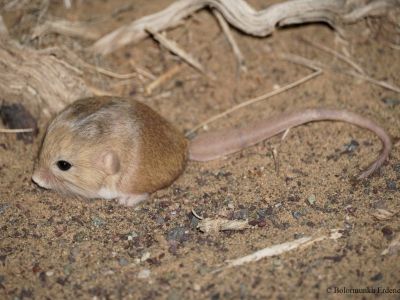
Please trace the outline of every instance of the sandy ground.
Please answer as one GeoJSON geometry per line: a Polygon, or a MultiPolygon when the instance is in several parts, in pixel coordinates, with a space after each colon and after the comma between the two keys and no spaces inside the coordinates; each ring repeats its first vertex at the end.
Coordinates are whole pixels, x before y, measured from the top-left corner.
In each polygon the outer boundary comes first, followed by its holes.
{"type": "MultiPolygon", "coordinates": [[[[183,131],[187,131],[203,120],[248,99],[266,93],[310,74],[312,70],[276,58],[276,53],[291,53],[330,65],[339,72],[329,71],[293,89],[238,111],[211,124],[208,129],[242,125],[252,120],[309,107],[325,107],[347,109],[371,118],[386,128],[395,143],[390,159],[374,176],[359,182],[350,180],[377,157],[381,144],[371,132],[340,122],[319,122],[291,129],[283,142],[279,136],[222,160],[206,163],[189,163],[185,172],[172,186],[157,192],[146,202],[134,209],[121,206],[112,201],[78,199],[43,190],[32,184],[30,178],[41,135],[31,144],[26,145],[12,135],[0,134],[0,299],[226,299],[345,298],[349,297],[372,298],[373,294],[349,295],[330,293],[335,287],[352,289],[373,288],[397,289],[397,293],[376,294],[382,299],[400,299],[399,247],[386,255],[381,254],[400,234],[400,147],[400,94],[347,75],[342,70],[352,70],[349,66],[331,55],[303,41],[308,39],[346,55],[372,78],[400,86],[400,50],[389,43],[395,41],[393,25],[388,19],[368,19],[343,28],[347,36],[341,38],[330,28],[322,24],[292,27],[277,31],[269,38],[254,38],[232,31],[246,59],[247,73],[238,74],[235,56],[210,11],[200,11],[167,35],[196,56],[215,80],[209,80],[187,65],[171,80],[146,97],[143,90],[149,79],[125,81],[98,76],[87,80],[121,95],[131,95],[147,103],[183,131]],[[211,272],[229,260],[243,256],[262,248],[308,236],[325,235],[332,229],[340,229],[343,235],[338,240],[324,240],[307,247],[216,273],[211,272]],[[191,213],[192,208],[203,217],[248,220],[255,228],[237,232],[206,234],[195,228],[198,221],[191,213]],[[374,216],[380,209],[398,214],[380,220],[374,216]],[[277,149],[275,160],[271,149],[277,149]]],[[[107,1],[75,1],[71,10],[52,2],[43,16],[92,22],[103,34],[136,18],[161,10],[172,1],[143,1],[107,1]]],[[[136,45],[129,45],[106,57],[88,57],[88,61],[120,73],[134,72],[128,60],[158,76],[178,63],[178,59],[150,38],[136,45]]],[[[54,34],[45,35],[39,40],[29,41],[25,35],[38,20],[38,6],[32,5],[3,15],[12,37],[35,48],[65,45],[79,52],[92,42],[54,34]]],[[[265,7],[267,1],[255,0],[251,4],[258,8],[265,7]]]]}

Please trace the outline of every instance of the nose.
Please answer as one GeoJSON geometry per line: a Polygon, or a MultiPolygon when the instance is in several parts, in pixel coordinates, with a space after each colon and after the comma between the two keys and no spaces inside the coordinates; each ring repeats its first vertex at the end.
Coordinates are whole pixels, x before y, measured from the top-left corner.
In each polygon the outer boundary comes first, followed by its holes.
{"type": "Polygon", "coordinates": [[[36,184],[38,184],[37,181],[37,175],[34,173],[31,178],[32,182],[36,184]]]}
{"type": "Polygon", "coordinates": [[[50,188],[48,184],[45,179],[45,176],[42,176],[42,172],[38,171],[35,171],[32,176],[31,178],[34,183],[39,186],[43,188],[49,189],[50,188]]]}
{"type": "Polygon", "coordinates": [[[31,178],[32,182],[39,186],[41,186],[40,184],[40,180],[38,175],[36,171],[32,176],[31,178]]]}

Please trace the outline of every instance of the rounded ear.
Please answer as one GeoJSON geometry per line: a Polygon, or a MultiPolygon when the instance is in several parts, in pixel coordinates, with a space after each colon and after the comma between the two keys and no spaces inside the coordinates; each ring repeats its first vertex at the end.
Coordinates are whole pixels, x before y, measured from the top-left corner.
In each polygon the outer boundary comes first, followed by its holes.
{"type": "Polygon", "coordinates": [[[102,163],[103,169],[107,174],[112,175],[118,172],[120,168],[120,163],[119,159],[117,155],[114,151],[110,151],[106,150],[102,155],[102,163]]]}

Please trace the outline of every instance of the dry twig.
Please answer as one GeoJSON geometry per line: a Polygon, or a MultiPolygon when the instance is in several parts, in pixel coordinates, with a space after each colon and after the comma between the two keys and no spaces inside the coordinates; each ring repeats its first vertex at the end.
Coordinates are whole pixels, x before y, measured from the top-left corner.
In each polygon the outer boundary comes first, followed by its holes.
{"type": "Polygon", "coordinates": [[[271,97],[284,92],[301,84],[316,77],[323,72],[319,69],[314,72],[298,80],[273,91],[257,97],[250,99],[235,106],[229,109],[210,118],[191,129],[185,136],[189,136],[200,128],[208,124],[233,112],[244,107],[260,101],[265,100],[271,97]]]}
{"type": "Polygon", "coordinates": [[[3,18],[0,14],[0,37],[4,37],[8,36],[8,31],[7,27],[4,22],[3,18]]]}
{"type": "Polygon", "coordinates": [[[374,79],[367,75],[358,73],[353,71],[348,71],[340,69],[330,67],[320,62],[313,60],[306,59],[306,58],[291,54],[290,55],[286,54],[281,54],[277,56],[293,63],[301,64],[307,66],[311,66],[333,72],[337,72],[364,80],[381,87],[391,90],[395,92],[400,93],[400,88],[387,82],[374,79]]]}
{"type": "Polygon", "coordinates": [[[153,74],[147,70],[141,67],[137,66],[137,65],[133,59],[131,59],[130,58],[129,63],[137,73],[151,80],[156,80],[157,77],[153,74]]]}
{"type": "Polygon", "coordinates": [[[170,40],[164,36],[151,29],[147,29],[158,42],[173,53],[180,57],[181,59],[205,75],[205,71],[203,67],[200,62],[191,55],[177,45],[174,41],[170,40]]]}
{"type": "Polygon", "coordinates": [[[248,71],[247,70],[247,66],[246,68],[244,57],[240,50],[240,49],[235,40],[229,28],[228,24],[223,17],[217,10],[213,10],[213,12],[217,19],[223,31],[226,36],[228,41],[231,46],[235,56],[236,56],[237,62],[240,70],[244,72],[248,71]]]}
{"type": "Polygon", "coordinates": [[[200,220],[197,226],[199,230],[205,233],[217,233],[220,231],[235,231],[247,229],[252,227],[248,222],[248,220],[231,220],[220,218],[213,219],[209,218],[204,218],[197,214],[193,208],[192,213],[196,218],[200,220]]]}
{"type": "Polygon", "coordinates": [[[81,38],[89,40],[95,40],[99,38],[101,34],[91,25],[86,23],[80,22],[72,22],[65,20],[48,20],[34,28],[31,37],[33,39],[51,33],[56,33],[62,35],[81,38]]]}
{"type": "Polygon", "coordinates": [[[385,81],[380,81],[373,78],[369,76],[361,74],[359,74],[353,71],[345,71],[344,74],[345,74],[362,79],[371,83],[395,92],[400,93],[400,87],[393,85],[385,81]]]}
{"type": "Polygon", "coordinates": [[[365,73],[363,69],[357,64],[349,58],[331,49],[330,48],[305,38],[302,38],[301,40],[315,47],[332,55],[338,58],[346,63],[356,70],[358,73],[363,74],[365,73]]]}
{"type": "Polygon", "coordinates": [[[3,97],[11,101],[16,101],[20,102],[29,109],[31,113],[37,117],[42,116],[48,117],[64,108],[68,104],[80,98],[92,96],[92,93],[82,78],[77,69],[65,61],[50,54],[35,50],[28,47],[23,47],[10,40],[0,39],[0,90],[3,97]]]}
{"type": "Polygon", "coordinates": [[[315,243],[322,241],[326,239],[331,239],[336,240],[342,236],[338,229],[331,230],[330,235],[323,235],[315,237],[304,237],[299,239],[284,243],[271,246],[255,252],[249,255],[232,260],[229,260],[227,265],[223,267],[217,269],[213,271],[213,273],[233,267],[257,261],[263,258],[279,255],[284,253],[301,247],[304,248],[310,246],[315,243]]]}
{"type": "Polygon", "coordinates": [[[180,72],[183,67],[183,64],[177,64],[172,67],[145,87],[145,91],[147,95],[150,95],[153,91],[155,89],[159,86],[163,84],[164,82],[168,81],[172,78],[178,73],[180,72]]]}
{"type": "Polygon", "coordinates": [[[10,129],[0,128],[0,133],[22,133],[33,132],[34,130],[33,128],[17,129],[10,129]]]}
{"type": "MultiPolygon", "coordinates": [[[[159,86],[170,80],[177,74],[182,70],[184,69],[185,65],[180,63],[178,64],[173,66],[158,77],[156,78],[157,77],[152,78],[153,81],[146,86],[145,90],[148,95],[150,94],[159,86]]],[[[208,42],[203,44],[196,48],[196,49],[193,54],[196,54],[200,52],[205,48],[209,46],[211,44],[208,42]]],[[[213,42],[218,36],[217,34],[217,36],[211,39],[213,42]]]]}
{"type": "Polygon", "coordinates": [[[252,227],[253,226],[249,225],[248,220],[231,220],[220,218],[213,219],[209,218],[206,218],[198,222],[197,228],[201,231],[205,233],[216,233],[220,231],[237,231],[247,229],[252,227]]]}
{"type": "Polygon", "coordinates": [[[395,255],[399,253],[400,251],[400,234],[392,240],[389,245],[386,249],[382,251],[381,255],[395,255]]]}
{"type": "Polygon", "coordinates": [[[91,48],[95,53],[108,54],[127,44],[140,41],[148,35],[145,29],[150,28],[156,33],[176,26],[185,18],[205,7],[214,8],[222,14],[228,23],[247,34],[262,37],[267,36],[273,32],[276,27],[313,22],[324,22],[330,24],[333,28],[337,24],[350,23],[367,16],[382,13],[388,8],[398,5],[398,0],[377,0],[367,4],[362,1],[358,3],[350,0],[339,1],[335,0],[306,0],[288,1],[268,6],[267,8],[259,11],[254,10],[245,0],[181,0],[174,2],[165,9],[157,13],[143,17],[117,29],[98,40],[91,48]]]}

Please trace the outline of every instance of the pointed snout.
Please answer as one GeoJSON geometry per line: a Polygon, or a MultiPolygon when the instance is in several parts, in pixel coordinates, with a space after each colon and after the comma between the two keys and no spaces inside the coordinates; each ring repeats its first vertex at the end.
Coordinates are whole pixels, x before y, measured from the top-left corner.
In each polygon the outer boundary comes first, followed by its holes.
{"type": "Polygon", "coordinates": [[[46,171],[44,170],[38,169],[40,170],[35,170],[31,178],[34,183],[39,186],[46,189],[50,189],[51,187],[50,183],[50,178],[46,171]]]}

